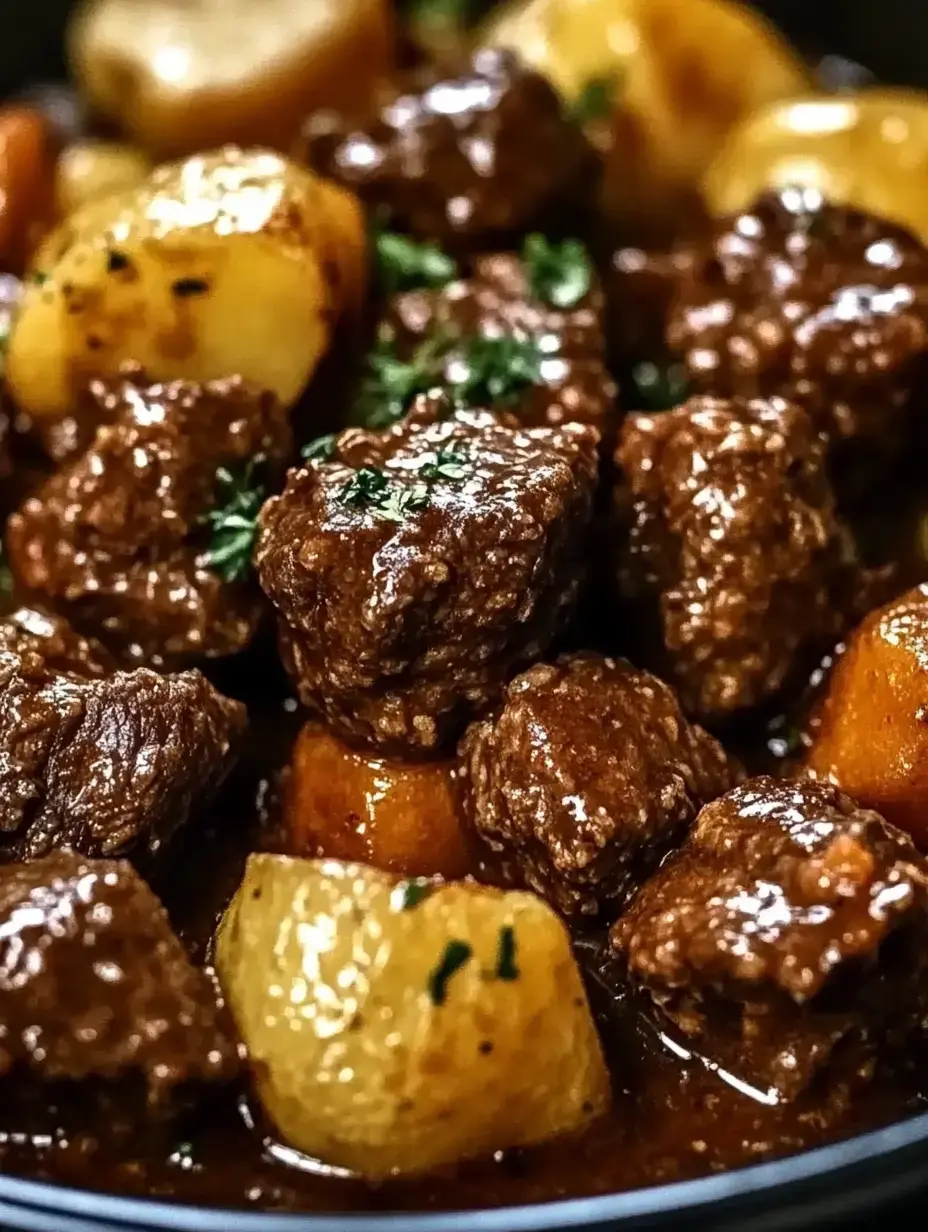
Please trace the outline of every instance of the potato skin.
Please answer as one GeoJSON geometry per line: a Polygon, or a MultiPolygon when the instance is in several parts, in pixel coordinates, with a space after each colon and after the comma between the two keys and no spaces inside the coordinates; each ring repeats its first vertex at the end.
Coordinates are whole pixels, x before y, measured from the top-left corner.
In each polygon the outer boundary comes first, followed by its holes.
{"type": "Polygon", "coordinates": [[[305,1153],[371,1178],[423,1171],[509,1146],[527,1145],[580,1129],[609,1105],[609,1077],[565,929],[551,910],[537,897],[463,883],[438,885],[413,904],[406,882],[365,866],[258,854],[250,857],[242,885],[219,927],[216,954],[219,977],[250,1055],[260,1101],[285,1140],[305,1153]]]}
{"type": "Polygon", "coordinates": [[[603,205],[613,219],[638,225],[644,234],[657,234],[676,222],[687,222],[699,197],[699,179],[733,124],[759,106],[808,87],[808,76],[800,61],[773,27],[746,5],[728,0],[541,0],[513,0],[491,16],[480,38],[491,45],[516,47],[532,66],[545,73],[568,100],[575,100],[591,80],[615,80],[615,104],[611,118],[591,126],[591,134],[605,150],[603,205]]]}
{"type": "Polygon", "coordinates": [[[53,231],[36,254],[33,273],[7,349],[7,378],[19,405],[33,416],[60,416],[69,412],[92,378],[114,377],[125,362],[141,363],[152,381],[184,379],[202,382],[237,375],[275,393],[287,405],[298,395],[327,348],[338,318],[358,307],[365,291],[366,243],[362,213],[355,197],[270,151],[227,148],[156,168],[142,185],[91,202],[53,231]]]}
{"type": "Polygon", "coordinates": [[[56,171],[55,205],[58,218],[66,218],[91,201],[118,191],[129,189],[144,181],[152,170],[151,163],[137,148],[112,141],[89,139],[76,142],[66,147],[58,157],[56,171]]]}
{"type": "Polygon", "coordinates": [[[155,158],[174,158],[229,142],[288,148],[306,114],[329,107],[352,109],[365,106],[377,84],[394,67],[395,45],[392,0],[230,0],[220,4],[189,0],[85,0],[77,9],[68,34],[71,65],[85,97],[155,158]],[[164,69],[182,63],[182,72],[172,76],[164,69]]]}
{"type": "Polygon", "coordinates": [[[826,199],[905,226],[928,243],[928,199],[924,190],[928,151],[928,94],[915,90],[893,89],[834,95],[807,94],[771,104],[748,116],[734,129],[706,172],[702,186],[709,211],[720,218],[747,209],[763,191],[794,186],[818,189],[826,199]]]}
{"type": "Polygon", "coordinates": [[[294,746],[286,805],[286,829],[293,855],[360,862],[407,877],[439,875],[451,880],[475,871],[458,814],[452,761],[412,763],[392,761],[350,748],[315,723],[308,723],[301,731],[294,746]]]}
{"type": "Polygon", "coordinates": [[[864,807],[876,810],[888,821],[910,834],[923,851],[928,847],[928,586],[922,585],[870,615],[853,634],[833,670],[826,695],[813,719],[813,743],[806,759],[806,770],[816,777],[834,782],[864,807]]]}

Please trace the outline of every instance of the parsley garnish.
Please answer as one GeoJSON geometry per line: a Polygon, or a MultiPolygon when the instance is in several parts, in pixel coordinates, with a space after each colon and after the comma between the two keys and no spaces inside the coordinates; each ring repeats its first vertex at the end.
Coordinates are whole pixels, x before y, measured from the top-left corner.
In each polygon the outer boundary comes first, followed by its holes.
{"type": "Polygon", "coordinates": [[[370,512],[376,517],[389,521],[402,522],[408,513],[419,511],[428,505],[432,485],[441,480],[460,481],[466,476],[468,461],[465,454],[449,447],[438,450],[434,460],[423,463],[418,472],[423,481],[409,486],[402,486],[393,482],[381,470],[368,466],[360,468],[345,485],[340,494],[341,503],[370,512]]]}
{"type": "Polygon", "coordinates": [[[405,911],[412,910],[431,895],[436,887],[434,883],[425,878],[420,878],[404,882],[397,886],[393,893],[395,897],[395,905],[400,910],[405,911]]]}
{"type": "Polygon", "coordinates": [[[48,273],[38,270],[34,270],[31,275],[31,279],[34,284],[39,287],[43,286],[48,281],[49,277],[48,273]]]}
{"type": "Polygon", "coordinates": [[[532,293],[538,299],[562,310],[573,307],[589,293],[592,279],[592,266],[584,246],[579,240],[567,240],[560,244],[552,244],[541,234],[531,234],[525,240],[522,256],[532,293]]]}
{"type": "Polygon", "coordinates": [[[497,949],[497,962],[495,972],[495,978],[505,981],[514,981],[518,979],[520,974],[516,961],[516,940],[513,926],[503,926],[500,930],[497,949]]]}
{"type": "Polygon", "coordinates": [[[264,485],[255,481],[254,471],[265,459],[259,455],[249,461],[240,474],[236,475],[223,466],[215,471],[220,494],[216,506],[209,514],[207,520],[212,530],[212,540],[206,555],[206,563],[227,582],[241,580],[249,570],[257,527],[257,517],[266,497],[264,485]]]}
{"type": "Polygon", "coordinates": [[[452,447],[442,447],[437,451],[434,462],[428,462],[421,467],[418,472],[427,482],[435,482],[442,479],[453,481],[461,481],[466,477],[469,470],[469,460],[465,453],[452,447]]]}
{"type": "Polygon", "coordinates": [[[591,122],[606,119],[612,110],[618,87],[618,80],[615,74],[604,74],[588,80],[569,108],[569,114],[576,123],[583,125],[591,122]]]}
{"type": "Polygon", "coordinates": [[[428,391],[441,383],[441,356],[448,342],[444,335],[437,334],[421,344],[407,361],[399,359],[394,342],[381,338],[368,358],[368,374],[363,382],[355,413],[356,422],[371,428],[388,427],[402,418],[417,395],[428,391]]]}
{"type": "Polygon", "coordinates": [[[515,402],[526,388],[539,382],[544,358],[536,339],[512,336],[488,337],[480,335],[464,341],[446,370],[447,383],[456,401],[463,404],[491,406],[515,402]]]}
{"type": "Polygon", "coordinates": [[[447,945],[435,969],[430,973],[428,981],[428,991],[433,1004],[440,1007],[446,1001],[448,984],[455,973],[461,969],[472,957],[473,951],[470,945],[460,940],[450,940],[447,945]]]}
{"type": "Polygon", "coordinates": [[[631,377],[634,389],[632,406],[636,409],[653,410],[664,410],[679,406],[688,397],[688,383],[684,367],[676,362],[661,366],[648,361],[637,364],[632,370],[631,377]]]}
{"type": "Polygon", "coordinates": [[[420,288],[435,288],[443,286],[457,275],[457,266],[455,261],[434,244],[418,242],[407,237],[388,231],[380,231],[375,238],[380,281],[385,290],[392,293],[420,288]]]}
{"type": "Polygon", "coordinates": [[[333,457],[336,445],[336,434],[328,434],[317,438],[305,445],[302,450],[302,458],[308,461],[328,461],[333,457]]]}

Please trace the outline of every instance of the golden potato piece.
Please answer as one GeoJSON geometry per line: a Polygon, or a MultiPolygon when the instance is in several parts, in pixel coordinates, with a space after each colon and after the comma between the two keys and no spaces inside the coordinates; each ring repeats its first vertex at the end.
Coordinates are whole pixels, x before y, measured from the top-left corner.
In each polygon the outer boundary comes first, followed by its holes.
{"type": "Polygon", "coordinates": [[[175,157],[229,142],[287,147],[307,112],[322,107],[363,107],[378,80],[388,74],[395,59],[391,1],[387,0],[149,0],[85,0],[73,21],[69,41],[72,66],[83,91],[99,111],[117,124],[145,149],[159,157],[175,157]]]}
{"type": "Polygon", "coordinates": [[[610,1081],[565,928],[543,901],[523,892],[504,892],[467,883],[447,884],[406,881],[361,865],[258,854],[249,859],[243,883],[219,927],[216,955],[220,980],[249,1052],[261,1102],[286,1142],[315,1157],[370,1177],[421,1171],[502,1148],[535,1143],[581,1128],[607,1107],[610,1081]]]}
{"type": "Polygon", "coordinates": [[[439,875],[453,880],[474,871],[457,810],[451,762],[399,763],[352,749],[312,722],[300,731],[293,753],[287,803],[287,831],[293,854],[361,862],[409,877],[439,875]]]}
{"type": "Polygon", "coordinates": [[[834,203],[853,207],[906,226],[928,242],[928,94],[912,90],[876,90],[833,96],[811,94],[769,105],[748,118],[734,130],[704,176],[704,194],[711,213],[722,216],[746,209],[764,189],[794,186],[815,188],[834,203]]]}
{"type": "Polygon", "coordinates": [[[616,218],[655,225],[656,218],[671,219],[695,199],[702,174],[734,124],[763,104],[807,88],[808,76],[799,59],[766,21],[744,4],[723,0],[515,0],[492,17],[482,36],[487,43],[516,48],[528,62],[547,75],[571,103],[594,81],[612,82],[614,102],[606,145],[605,206],[616,218]]]}
{"type": "Polygon", "coordinates": [[[889,821],[909,833],[922,848],[928,847],[928,587],[922,585],[870,615],[850,638],[847,648],[835,666],[827,693],[813,723],[814,737],[805,768],[812,774],[838,784],[861,805],[878,811],[889,821]]]}
{"type": "Polygon", "coordinates": [[[91,201],[112,193],[132,188],[145,180],[151,171],[151,163],[137,148],[117,142],[93,139],[74,143],[63,150],[57,161],[55,203],[59,217],[67,217],[91,201]]]}
{"type": "Polygon", "coordinates": [[[34,416],[58,416],[68,412],[91,378],[112,376],[126,360],[139,362],[153,381],[181,378],[203,382],[236,374],[276,393],[285,405],[297,397],[328,346],[338,316],[360,304],[365,278],[366,255],[363,216],[354,196],[269,151],[228,148],[155,169],[141,186],[90,202],[50,235],[36,255],[33,275],[8,346],[7,377],[19,405],[34,416]]]}

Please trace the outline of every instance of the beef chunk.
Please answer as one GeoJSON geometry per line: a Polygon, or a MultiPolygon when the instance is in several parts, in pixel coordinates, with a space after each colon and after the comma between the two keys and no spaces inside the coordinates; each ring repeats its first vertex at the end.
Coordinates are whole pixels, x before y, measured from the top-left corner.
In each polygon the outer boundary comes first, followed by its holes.
{"type": "Polygon", "coordinates": [[[520,430],[484,412],[455,412],[441,398],[424,401],[408,419],[382,434],[350,428],[333,443],[331,455],[290,474],[285,492],[262,510],[255,558],[262,585],[279,611],[282,653],[301,698],[345,738],[404,756],[434,751],[456,738],[465,722],[491,706],[509,675],[543,654],[572,611],[581,576],[583,547],[596,479],[597,433],[581,425],[520,430]]]}
{"type": "Polygon", "coordinates": [[[478,251],[501,246],[528,230],[567,226],[590,206],[598,186],[598,163],[579,126],[565,112],[557,93],[544,77],[524,67],[509,52],[481,49],[458,76],[446,76],[434,66],[415,70],[380,98],[373,113],[359,120],[331,113],[314,113],[305,127],[305,158],[316,171],[350,187],[391,226],[456,251],[478,251]]]}
{"type": "Polygon", "coordinates": [[[783,687],[804,648],[837,635],[847,618],[848,600],[843,591],[859,579],[848,535],[835,516],[832,490],[825,472],[823,443],[805,411],[779,400],[722,400],[696,396],[677,410],[657,415],[630,415],[623,425],[616,457],[624,476],[618,499],[618,517],[627,528],[619,571],[620,590],[627,600],[658,599],[663,643],[657,661],[675,679],[686,707],[702,717],[713,718],[760,703],[783,687]]]}
{"type": "Polygon", "coordinates": [[[685,845],[664,863],[613,927],[610,941],[631,975],[685,1033],[703,1042],[711,1054],[789,1098],[804,1088],[842,1040],[874,1046],[910,1039],[928,1005],[926,930],[928,922],[928,866],[905,835],[833,787],[806,780],[791,782],[763,777],[751,780],[703,809],[685,845]]]}
{"type": "Polygon", "coordinates": [[[718,743],[699,727],[687,721],[672,690],[661,681],[621,660],[582,655],[531,668],[508,684],[499,715],[472,725],[460,745],[459,768],[465,811],[477,832],[493,849],[516,861],[528,884],[565,914],[615,914],[670,849],[681,841],[702,804],[727,790],[736,780],[736,770],[718,743]]]}
{"type": "Polygon", "coordinates": [[[150,1110],[167,1110],[178,1090],[192,1084],[229,1082],[239,1070],[238,1052],[230,1020],[210,978],[191,964],[172,930],[163,907],[127,861],[90,860],[71,852],[57,852],[35,862],[0,866],[0,1076],[37,1079],[43,1083],[130,1080],[132,1089],[144,1091],[150,1110]]]}
{"type": "Polygon", "coordinates": [[[110,385],[94,386],[103,420],[90,447],[49,479],[8,522],[7,540],[13,572],[22,584],[104,638],[126,662],[177,665],[199,657],[228,655],[241,649],[254,634],[262,609],[260,591],[247,577],[250,554],[247,520],[253,521],[261,500],[262,471],[253,464],[280,471],[289,450],[289,427],[282,407],[237,379],[199,385],[182,382],[148,386],[136,372],[110,385]],[[209,523],[224,514],[243,516],[246,532],[227,522],[225,531],[209,523]],[[241,549],[213,560],[208,551],[216,546],[241,549]]]}
{"type": "Polygon", "coordinates": [[[723,396],[780,396],[801,404],[834,444],[852,446],[853,469],[871,465],[902,439],[911,394],[922,382],[928,334],[928,254],[919,241],[901,228],[868,215],[824,202],[818,192],[790,189],[762,197],[748,212],[721,221],[707,243],[696,249],[688,275],[682,278],[668,322],[668,342],[683,356],[693,390],[723,396]]]}
{"type": "Polygon", "coordinates": [[[560,307],[545,295],[546,261],[562,268],[572,260],[563,250],[535,236],[543,251],[533,260],[531,243],[524,258],[510,252],[480,257],[475,261],[473,277],[454,281],[437,290],[411,290],[393,297],[381,333],[405,361],[444,340],[435,353],[431,382],[471,389],[516,413],[523,424],[557,426],[568,421],[595,425],[604,437],[610,436],[617,392],[606,368],[602,292],[583,250],[574,250],[573,268],[582,282],[576,295],[565,281],[553,293],[568,292],[568,303],[560,307]],[[506,390],[498,399],[493,398],[494,384],[506,390]]]}
{"type": "Polygon", "coordinates": [[[869,615],[848,641],[847,649],[837,660],[825,694],[812,723],[812,742],[806,766],[816,776],[836,782],[868,808],[877,809],[887,820],[911,834],[924,850],[928,843],[928,587],[922,585],[869,615]]]}
{"type": "Polygon", "coordinates": [[[104,649],[77,636],[59,620],[36,612],[20,611],[0,624],[0,859],[34,859],[57,847],[72,846],[89,855],[107,855],[139,847],[155,852],[219,786],[232,766],[245,724],[244,707],[218,694],[198,671],[162,677],[149,670],[115,671],[104,649]]]}

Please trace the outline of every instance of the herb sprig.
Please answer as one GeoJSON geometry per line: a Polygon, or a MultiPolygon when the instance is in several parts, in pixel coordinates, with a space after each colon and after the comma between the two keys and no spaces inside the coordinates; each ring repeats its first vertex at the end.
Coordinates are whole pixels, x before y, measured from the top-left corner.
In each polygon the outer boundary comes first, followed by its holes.
{"type": "Polygon", "coordinates": [[[559,244],[549,242],[542,234],[530,234],[525,240],[522,257],[531,290],[536,298],[559,309],[567,309],[575,306],[590,292],[593,270],[586,248],[580,241],[572,239],[559,244]]]}
{"type": "Polygon", "coordinates": [[[570,117],[577,123],[581,125],[604,120],[612,111],[619,86],[618,75],[608,73],[591,77],[586,83],[569,107],[570,117]]]}
{"type": "Polygon", "coordinates": [[[363,510],[382,520],[400,523],[409,513],[419,511],[428,505],[433,485],[441,481],[461,482],[469,471],[469,462],[466,454],[452,446],[437,450],[434,460],[426,461],[417,471],[420,481],[408,486],[398,484],[376,467],[369,466],[361,467],[342,488],[339,498],[343,505],[363,510]]]}
{"type": "Polygon", "coordinates": [[[679,405],[686,400],[689,391],[686,373],[682,365],[674,362],[659,364],[649,361],[644,361],[635,365],[631,372],[632,395],[634,408],[655,411],[670,409],[679,405]]]}
{"type": "Polygon", "coordinates": [[[537,339],[505,335],[494,337],[479,335],[463,341],[446,368],[447,385],[455,401],[461,405],[510,405],[518,400],[524,391],[541,380],[544,356],[537,339]]]}
{"type": "Polygon", "coordinates": [[[420,242],[393,232],[383,230],[376,233],[374,238],[377,260],[379,281],[383,290],[392,293],[422,288],[440,288],[456,277],[458,271],[457,262],[433,243],[420,242]]]}
{"type": "Polygon", "coordinates": [[[257,516],[266,498],[265,484],[256,480],[255,474],[265,461],[264,455],[255,455],[237,475],[224,466],[216,470],[219,500],[207,518],[212,534],[211,542],[205,557],[207,566],[228,582],[240,581],[249,572],[257,527],[257,516]]]}
{"type": "Polygon", "coordinates": [[[354,417],[358,423],[366,427],[379,429],[388,427],[402,418],[417,395],[427,392],[441,383],[441,359],[448,342],[444,335],[436,334],[421,344],[407,360],[400,359],[393,340],[381,338],[367,359],[368,372],[363,382],[354,417]]]}
{"type": "Polygon", "coordinates": [[[432,1003],[437,1006],[443,1005],[447,998],[450,979],[473,957],[473,948],[467,943],[460,940],[452,939],[447,944],[436,966],[428,977],[428,990],[432,1003]]]}

